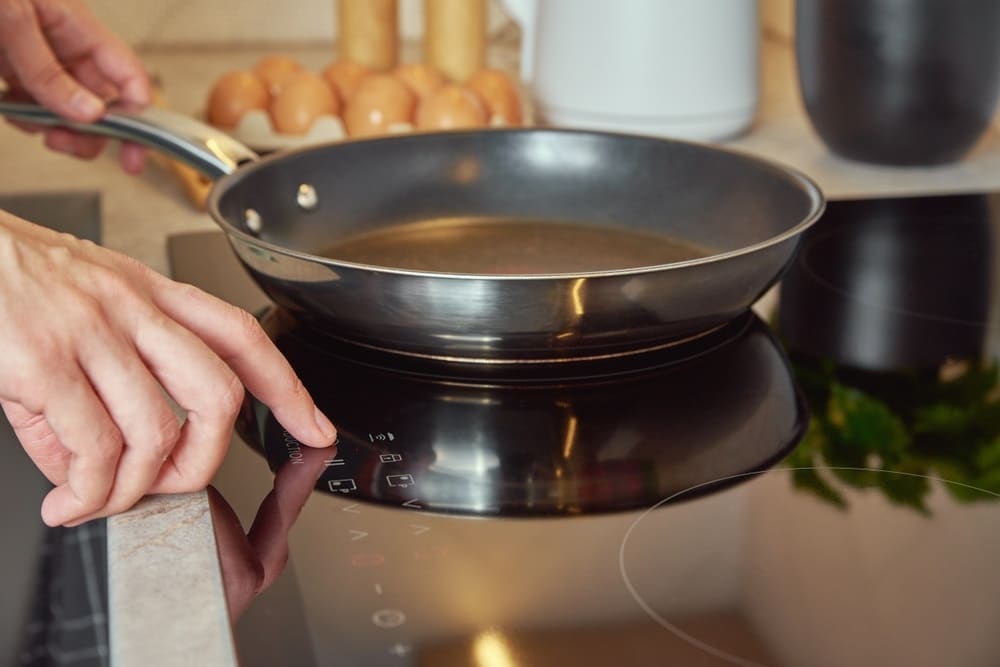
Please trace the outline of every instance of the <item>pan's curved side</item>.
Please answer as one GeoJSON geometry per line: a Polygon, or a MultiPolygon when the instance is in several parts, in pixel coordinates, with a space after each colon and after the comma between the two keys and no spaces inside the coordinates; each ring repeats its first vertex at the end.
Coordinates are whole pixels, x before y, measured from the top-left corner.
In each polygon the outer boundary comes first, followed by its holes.
{"type": "MultiPolygon", "coordinates": [[[[426,356],[459,358],[478,362],[549,360],[614,355],[667,345],[712,329],[744,312],[783,273],[802,235],[823,210],[822,194],[805,176],[779,165],[708,146],[634,136],[547,129],[418,134],[317,147],[270,157],[223,179],[213,193],[208,206],[251,275],[275,301],[335,336],[367,345],[426,356]],[[460,275],[394,268],[408,265],[391,257],[361,265],[337,254],[338,244],[370,234],[393,235],[427,221],[465,221],[482,219],[578,224],[625,235],[671,240],[703,250],[688,261],[651,265],[648,256],[637,255],[632,269],[544,275],[460,275]]],[[[605,240],[551,248],[579,259],[590,253],[611,253],[614,243],[605,240]]],[[[430,254],[427,242],[412,252],[425,260],[430,254]]],[[[398,245],[405,255],[407,236],[398,234],[398,245]]]]}
{"type": "Polygon", "coordinates": [[[745,311],[778,280],[794,256],[800,237],[794,236],[752,252],[689,266],[665,267],[644,272],[573,278],[551,277],[510,279],[419,275],[331,265],[262,247],[232,234],[229,240],[237,256],[268,296],[303,319],[352,342],[412,354],[481,360],[545,360],[622,354],[660,346],[713,329],[745,311]]]}

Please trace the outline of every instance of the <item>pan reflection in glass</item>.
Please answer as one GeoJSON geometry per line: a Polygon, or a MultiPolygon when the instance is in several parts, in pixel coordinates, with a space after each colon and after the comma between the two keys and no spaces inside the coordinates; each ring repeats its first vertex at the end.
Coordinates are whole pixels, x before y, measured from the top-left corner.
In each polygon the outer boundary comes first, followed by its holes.
{"type": "MultiPolygon", "coordinates": [[[[424,510],[464,514],[537,516],[617,511],[642,507],[686,486],[728,474],[766,469],[793,448],[803,433],[806,416],[784,356],[765,324],[749,314],[716,333],[714,341],[694,340],[696,347],[644,358],[645,368],[614,363],[521,367],[518,375],[476,367],[477,377],[461,376],[469,367],[390,357],[394,370],[386,370],[387,356],[334,345],[328,338],[282,317],[265,318],[264,325],[291,362],[322,409],[329,409],[340,432],[338,467],[330,469],[316,488],[342,493],[343,485],[328,486],[331,479],[351,479],[351,498],[398,506],[414,500],[424,510]]],[[[286,435],[268,411],[258,404],[239,421],[240,432],[247,441],[264,450],[272,467],[279,470],[287,459],[286,435]]]]}

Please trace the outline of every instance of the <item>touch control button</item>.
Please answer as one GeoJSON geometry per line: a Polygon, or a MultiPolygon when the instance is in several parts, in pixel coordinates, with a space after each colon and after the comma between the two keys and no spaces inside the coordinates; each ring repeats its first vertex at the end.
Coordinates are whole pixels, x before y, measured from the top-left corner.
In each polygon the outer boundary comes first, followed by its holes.
{"type": "Polygon", "coordinates": [[[406,615],[401,611],[393,609],[381,609],[372,614],[372,622],[377,626],[381,628],[393,628],[401,626],[406,622],[406,615]]]}
{"type": "Polygon", "coordinates": [[[332,493],[334,492],[346,494],[357,490],[357,486],[354,479],[337,479],[328,481],[328,487],[332,493]]]}
{"type": "Polygon", "coordinates": [[[415,484],[415,480],[411,474],[397,474],[395,475],[387,475],[386,480],[389,486],[392,487],[407,488],[415,484]]]}

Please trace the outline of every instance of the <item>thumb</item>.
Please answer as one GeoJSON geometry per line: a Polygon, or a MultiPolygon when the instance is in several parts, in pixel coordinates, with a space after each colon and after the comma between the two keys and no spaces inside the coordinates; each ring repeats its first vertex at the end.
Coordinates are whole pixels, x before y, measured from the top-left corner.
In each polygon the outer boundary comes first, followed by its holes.
{"type": "Polygon", "coordinates": [[[31,412],[19,403],[0,399],[0,404],[18,439],[25,451],[42,473],[56,486],[67,482],[66,473],[70,458],[70,452],[64,448],[43,415],[31,412]]]}
{"type": "Polygon", "coordinates": [[[53,111],[69,119],[82,122],[93,122],[104,112],[104,104],[96,95],[84,87],[68,73],[56,57],[40,27],[31,3],[15,2],[0,23],[0,40],[9,64],[22,87],[41,104],[53,111]]]}

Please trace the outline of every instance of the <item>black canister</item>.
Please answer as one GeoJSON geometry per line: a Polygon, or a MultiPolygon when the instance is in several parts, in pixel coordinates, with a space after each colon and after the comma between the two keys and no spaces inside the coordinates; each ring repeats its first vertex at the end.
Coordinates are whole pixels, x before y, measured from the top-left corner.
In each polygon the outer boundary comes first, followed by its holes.
{"type": "Polygon", "coordinates": [[[808,116],[823,141],[834,151],[846,157],[869,162],[902,165],[940,164],[959,159],[981,136],[993,116],[1000,87],[1000,0],[798,0],[796,12],[796,52],[800,84],[808,116]]]}

